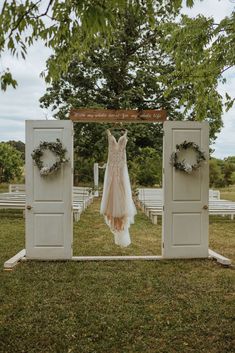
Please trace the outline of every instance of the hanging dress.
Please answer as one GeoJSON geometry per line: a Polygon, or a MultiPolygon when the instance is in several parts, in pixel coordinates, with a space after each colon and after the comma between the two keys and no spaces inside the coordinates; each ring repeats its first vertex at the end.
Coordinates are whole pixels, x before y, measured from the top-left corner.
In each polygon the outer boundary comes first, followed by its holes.
{"type": "Polygon", "coordinates": [[[115,244],[124,247],[128,246],[131,242],[129,232],[130,224],[134,224],[134,217],[137,212],[132,197],[131,188],[127,165],[126,156],[127,131],[120,137],[118,142],[108,129],[107,130],[108,136],[108,159],[105,172],[103,192],[100,211],[104,216],[106,222],[114,236],[115,244]]]}

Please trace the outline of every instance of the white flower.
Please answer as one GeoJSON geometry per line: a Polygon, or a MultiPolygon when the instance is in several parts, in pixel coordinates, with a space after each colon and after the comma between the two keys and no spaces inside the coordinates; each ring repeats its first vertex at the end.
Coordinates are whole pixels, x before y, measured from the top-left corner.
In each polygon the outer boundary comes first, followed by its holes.
{"type": "Polygon", "coordinates": [[[185,163],[184,169],[186,173],[190,174],[192,171],[192,167],[189,163],[185,163]]]}
{"type": "Polygon", "coordinates": [[[50,170],[51,169],[47,167],[43,167],[40,171],[40,175],[48,175],[50,170]]]}

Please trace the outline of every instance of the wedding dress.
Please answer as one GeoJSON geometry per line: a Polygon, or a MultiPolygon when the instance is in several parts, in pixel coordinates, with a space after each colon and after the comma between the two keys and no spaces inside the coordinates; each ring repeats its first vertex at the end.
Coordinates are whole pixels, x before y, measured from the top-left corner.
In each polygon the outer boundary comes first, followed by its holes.
{"type": "Polygon", "coordinates": [[[130,224],[134,224],[134,217],[137,212],[132,197],[130,182],[127,165],[126,156],[127,131],[120,137],[118,142],[108,129],[107,130],[108,136],[108,159],[105,172],[103,192],[100,211],[104,216],[106,222],[114,236],[115,244],[125,247],[131,243],[129,232],[130,224]]]}

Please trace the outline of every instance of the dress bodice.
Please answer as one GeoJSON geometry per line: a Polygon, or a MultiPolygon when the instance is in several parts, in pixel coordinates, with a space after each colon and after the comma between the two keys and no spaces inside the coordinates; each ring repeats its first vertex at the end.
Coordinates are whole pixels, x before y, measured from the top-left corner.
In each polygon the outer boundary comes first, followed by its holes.
{"type": "Polygon", "coordinates": [[[118,140],[118,142],[116,139],[111,133],[109,130],[107,130],[108,134],[109,147],[108,152],[108,165],[113,166],[120,167],[125,165],[126,161],[126,154],[127,134],[127,130],[118,140]]]}

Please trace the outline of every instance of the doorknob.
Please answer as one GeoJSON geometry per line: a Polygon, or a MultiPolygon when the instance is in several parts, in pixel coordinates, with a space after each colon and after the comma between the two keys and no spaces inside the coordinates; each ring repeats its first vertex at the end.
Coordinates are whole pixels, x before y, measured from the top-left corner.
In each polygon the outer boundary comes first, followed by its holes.
{"type": "Polygon", "coordinates": [[[209,208],[207,207],[209,206],[205,205],[203,207],[204,210],[207,210],[209,208]]]}
{"type": "Polygon", "coordinates": [[[32,208],[33,207],[29,205],[25,208],[27,208],[27,210],[31,210],[32,208]]]}

